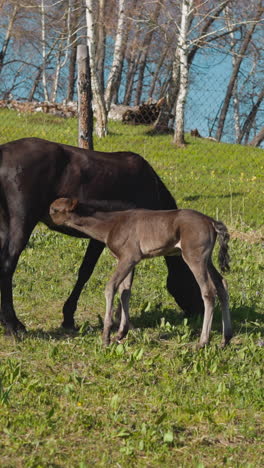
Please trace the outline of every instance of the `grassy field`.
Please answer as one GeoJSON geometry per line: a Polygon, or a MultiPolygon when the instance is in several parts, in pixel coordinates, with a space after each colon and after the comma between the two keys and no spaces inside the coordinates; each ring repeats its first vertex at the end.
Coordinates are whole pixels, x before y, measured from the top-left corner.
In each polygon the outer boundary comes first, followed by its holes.
{"type": "MultiPolygon", "coordinates": [[[[264,150],[219,143],[188,137],[188,147],[177,150],[172,144],[172,135],[150,136],[146,127],[129,127],[111,123],[109,136],[102,141],[95,140],[95,148],[108,151],[131,150],[140,153],[153,165],[182,207],[191,207],[221,219],[227,224],[232,235],[230,244],[231,272],[227,276],[235,335],[230,346],[223,350],[219,348],[221,337],[221,317],[217,306],[210,347],[199,351],[195,350],[201,326],[201,318],[187,321],[166,290],[166,268],[161,258],[141,263],[137,268],[131,301],[131,312],[133,327],[124,343],[104,348],[101,343],[101,326],[104,313],[104,288],[115,262],[107,251],[103,253],[89,284],[83,291],[76,314],[80,332],[67,334],[60,329],[62,306],[73,285],[88,242],[53,233],[41,225],[37,226],[20,260],[15,277],[14,300],[18,315],[30,332],[20,340],[0,335],[0,465],[5,468],[24,467],[134,467],[242,467],[253,468],[264,466],[263,355],[264,346],[263,327],[264,310],[263,291],[263,182],[264,150]]],[[[25,136],[37,136],[76,145],[77,131],[76,121],[41,115],[17,116],[13,111],[0,111],[0,143],[25,136]]]]}

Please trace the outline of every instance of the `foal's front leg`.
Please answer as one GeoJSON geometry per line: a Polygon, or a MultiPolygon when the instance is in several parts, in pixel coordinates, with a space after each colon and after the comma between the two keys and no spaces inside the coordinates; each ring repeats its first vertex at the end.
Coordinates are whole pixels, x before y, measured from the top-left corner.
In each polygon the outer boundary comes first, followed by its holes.
{"type": "MultiPolygon", "coordinates": [[[[132,271],[136,263],[135,261],[120,260],[116,269],[111,279],[107,284],[105,291],[106,306],[106,310],[104,322],[103,337],[103,343],[108,346],[110,342],[110,337],[111,329],[113,322],[113,307],[114,297],[116,293],[119,286],[122,282],[132,271]]],[[[121,322],[122,324],[122,318],[125,324],[127,319],[123,319],[123,311],[122,309],[121,322]]],[[[119,329],[120,331],[121,323],[119,329]]],[[[123,304],[122,307],[123,310],[123,304]]]]}

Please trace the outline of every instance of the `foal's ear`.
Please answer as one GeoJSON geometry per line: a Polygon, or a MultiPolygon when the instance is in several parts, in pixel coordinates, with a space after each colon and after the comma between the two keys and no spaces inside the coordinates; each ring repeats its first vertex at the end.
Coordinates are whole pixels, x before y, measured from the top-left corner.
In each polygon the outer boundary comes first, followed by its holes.
{"type": "Polygon", "coordinates": [[[76,207],[78,204],[78,199],[74,198],[76,199],[71,199],[70,204],[68,210],[69,211],[73,211],[76,207]]]}

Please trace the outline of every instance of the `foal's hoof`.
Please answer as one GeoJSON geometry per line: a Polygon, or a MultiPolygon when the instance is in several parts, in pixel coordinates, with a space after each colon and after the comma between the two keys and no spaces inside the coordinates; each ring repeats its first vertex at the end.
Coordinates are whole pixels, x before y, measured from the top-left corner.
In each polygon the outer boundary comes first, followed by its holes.
{"type": "Polygon", "coordinates": [[[111,343],[110,337],[106,336],[108,337],[103,336],[102,338],[102,342],[104,347],[108,347],[111,343]]]}
{"type": "Polygon", "coordinates": [[[205,348],[208,344],[209,343],[199,343],[196,345],[196,349],[197,351],[205,348]]]}
{"type": "Polygon", "coordinates": [[[124,343],[125,339],[125,336],[119,337],[121,336],[116,335],[118,336],[116,336],[111,339],[111,343],[121,344],[124,343]]]}
{"type": "Polygon", "coordinates": [[[127,336],[129,329],[129,327],[126,327],[125,329],[117,333],[115,337],[113,339],[114,342],[116,342],[120,343],[124,341],[124,340],[127,336]]]}
{"type": "Polygon", "coordinates": [[[233,336],[229,336],[225,337],[222,341],[220,346],[221,348],[222,349],[224,348],[229,344],[232,337],[233,336]]]}

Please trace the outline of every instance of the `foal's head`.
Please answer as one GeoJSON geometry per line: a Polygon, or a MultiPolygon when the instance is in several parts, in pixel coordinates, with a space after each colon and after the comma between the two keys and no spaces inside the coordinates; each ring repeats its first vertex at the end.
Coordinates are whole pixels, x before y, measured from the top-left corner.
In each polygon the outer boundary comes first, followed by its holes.
{"type": "Polygon", "coordinates": [[[60,198],[56,200],[50,205],[50,209],[49,212],[52,219],[55,224],[63,224],[69,219],[70,215],[70,214],[76,207],[78,203],[77,199],[64,198],[60,198]]]}

